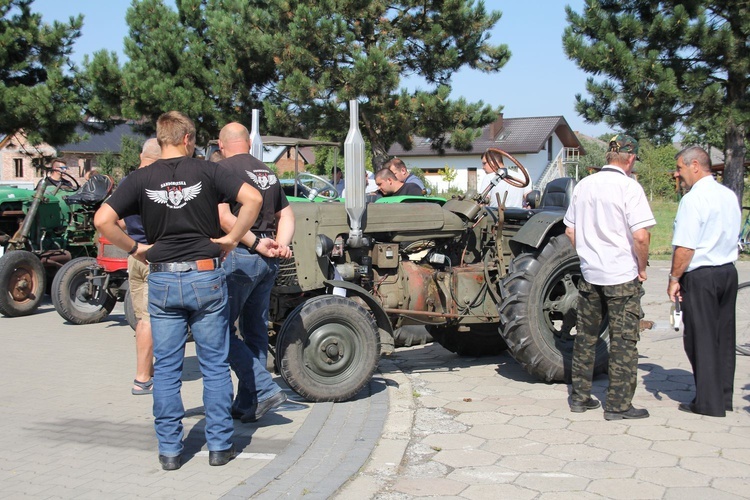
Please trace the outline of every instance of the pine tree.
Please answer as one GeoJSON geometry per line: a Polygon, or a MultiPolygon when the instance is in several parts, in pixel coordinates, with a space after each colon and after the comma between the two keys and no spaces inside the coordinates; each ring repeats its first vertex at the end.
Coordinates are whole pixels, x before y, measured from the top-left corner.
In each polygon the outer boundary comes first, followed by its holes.
{"type": "Polygon", "coordinates": [[[32,143],[46,142],[55,145],[66,143],[75,135],[75,128],[81,118],[81,90],[76,77],[77,70],[69,59],[75,41],[79,36],[83,21],[82,16],[72,17],[66,22],[44,23],[40,14],[31,12],[32,0],[0,0],[0,133],[7,134],[23,129],[32,143]]]}
{"type": "Polygon", "coordinates": [[[201,141],[217,135],[219,127],[231,120],[248,123],[252,108],[264,107],[262,130],[268,134],[332,137],[344,139],[348,124],[347,101],[359,99],[363,134],[372,147],[375,166],[382,165],[393,142],[409,147],[415,134],[431,138],[436,150],[451,145],[466,150],[481,127],[495,119],[498,111],[487,105],[449,99],[451,77],[459,68],[467,66],[487,72],[497,72],[511,56],[506,46],[488,44],[489,31],[500,18],[500,12],[486,13],[483,2],[468,0],[366,0],[176,0],[176,11],[165,6],[163,0],[135,0],[126,17],[131,31],[124,48],[129,61],[119,68],[112,54],[96,54],[87,67],[91,107],[98,113],[108,106],[131,118],[147,117],[152,122],[164,111],[177,108],[195,119],[201,141]],[[413,76],[424,80],[424,90],[402,90],[402,78],[413,76]],[[114,83],[120,70],[122,85],[114,83]]]}
{"type": "Polygon", "coordinates": [[[576,95],[578,112],[590,123],[606,122],[640,138],[649,138],[658,144],[669,143],[681,125],[695,137],[707,137],[706,143],[722,136],[725,155],[724,183],[742,199],[746,142],[750,137],[750,5],[747,0],[587,0],[581,14],[566,6],[569,25],[562,36],[566,54],[584,70],[602,78],[590,77],[587,82],[588,99],[576,95]]]}

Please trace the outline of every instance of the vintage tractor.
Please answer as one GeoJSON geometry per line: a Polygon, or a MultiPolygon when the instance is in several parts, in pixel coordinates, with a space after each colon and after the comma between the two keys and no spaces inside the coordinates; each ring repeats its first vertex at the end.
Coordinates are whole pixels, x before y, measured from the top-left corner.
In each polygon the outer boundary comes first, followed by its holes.
{"type": "MultiPolygon", "coordinates": [[[[444,205],[433,203],[364,204],[363,174],[347,160],[347,203],[292,203],[296,219],[292,259],[283,261],[272,293],[270,315],[277,366],[286,382],[298,393],[311,401],[342,401],[354,396],[371,379],[381,354],[393,352],[393,330],[406,325],[425,325],[437,341],[453,352],[471,355],[496,353],[507,347],[515,359],[530,373],[547,383],[569,379],[576,318],[577,284],[581,277],[579,259],[565,234],[562,219],[574,185],[573,179],[563,178],[550,182],[541,196],[537,191],[533,199],[536,209],[489,208],[485,193],[447,201],[444,205]]],[[[608,352],[607,321],[603,322],[597,352],[596,372],[606,371],[608,352]]],[[[498,166],[503,156],[528,176],[523,166],[507,152],[490,149],[489,160],[498,166]]],[[[501,169],[493,182],[518,183],[501,169]]]]}
{"type": "Polygon", "coordinates": [[[33,191],[9,186],[0,186],[0,314],[13,317],[32,314],[37,308],[49,284],[58,270],[71,260],[79,256],[95,256],[93,215],[103,199],[112,190],[112,180],[105,176],[95,176],[95,180],[90,180],[78,191],[79,184],[72,176],[62,172],[63,177],[71,182],[72,186],[53,186],[46,176],[33,191]],[[62,194],[77,191],[67,196],[62,194]]]}

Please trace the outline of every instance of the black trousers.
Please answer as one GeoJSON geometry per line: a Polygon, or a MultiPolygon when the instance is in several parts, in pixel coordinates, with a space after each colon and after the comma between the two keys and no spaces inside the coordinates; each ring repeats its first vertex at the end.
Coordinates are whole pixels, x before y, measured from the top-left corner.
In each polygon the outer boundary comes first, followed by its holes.
{"type": "Polygon", "coordinates": [[[726,411],[732,411],[732,402],[735,368],[735,353],[736,335],[735,310],[738,282],[737,270],[732,263],[721,266],[699,268],[684,274],[680,282],[681,287],[684,327],[684,348],[693,370],[696,389],[696,395],[693,403],[695,412],[712,416],[725,416],[726,411]]]}

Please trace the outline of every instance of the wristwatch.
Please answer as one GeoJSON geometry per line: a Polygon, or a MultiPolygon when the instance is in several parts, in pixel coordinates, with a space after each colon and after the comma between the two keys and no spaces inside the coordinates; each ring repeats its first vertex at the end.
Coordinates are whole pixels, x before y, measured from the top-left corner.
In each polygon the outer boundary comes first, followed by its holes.
{"type": "Polygon", "coordinates": [[[137,252],[138,248],[138,242],[135,242],[134,245],[128,253],[128,255],[132,256],[133,255],[137,252]]]}
{"type": "Polygon", "coordinates": [[[261,238],[256,236],[256,238],[252,245],[250,246],[249,250],[252,251],[256,251],[257,248],[259,244],[260,239],[261,238]]]}
{"type": "Polygon", "coordinates": [[[669,281],[675,282],[679,282],[680,278],[680,277],[673,276],[671,273],[667,276],[669,277],[669,281]]]}

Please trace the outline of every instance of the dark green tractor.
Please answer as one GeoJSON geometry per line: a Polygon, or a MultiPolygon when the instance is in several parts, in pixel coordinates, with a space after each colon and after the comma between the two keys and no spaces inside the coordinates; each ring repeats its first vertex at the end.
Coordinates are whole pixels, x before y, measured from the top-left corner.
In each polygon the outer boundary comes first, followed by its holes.
{"type": "Polygon", "coordinates": [[[96,256],[95,233],[93,218],[95,211],[112,189],[113,183],[109,177],[98,175],[80,187],[76,179],[66,173],[61,173],[73,186],[53,186],[46,176],[33,191],[10,186],[0,186],[0,314],[11,317],[29,315],[35,312],[57,271],[72,259],[88,256],[96,256]]]}

